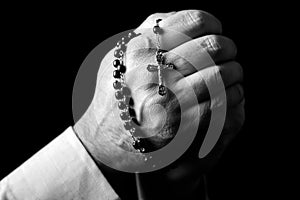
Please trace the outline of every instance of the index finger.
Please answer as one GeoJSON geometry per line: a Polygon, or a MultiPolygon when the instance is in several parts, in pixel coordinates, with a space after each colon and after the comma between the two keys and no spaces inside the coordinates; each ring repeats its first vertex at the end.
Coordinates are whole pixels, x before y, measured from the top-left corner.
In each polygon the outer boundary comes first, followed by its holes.
{"type": "Polygon", "coordinates": [[[209,34],[221,34],[222,30],[222,26],[220,21],[212,15],[204,11],[198,10],[184,10],[177,13],[166,18],[166,19],[162,20],[160,24],[163,30],[161,37],[162,46],[165,50],[169,50],[182,44],[192,39],[209,34]]]}
{"type": "MultiPolygon", "coordinates": [[[[199,10],[184,10],[184,11],[165,13],[166,14],[160,13],[154,14],[149,17],[145,21],[136,31],[137,32],[145,34],[149,39],[153,38],[155,42],[154,35],[152,29],[157,19],[162,19],[158,25],[163,29],[159,36],[160,38],[160,48],[166,50],[170,50],[194,38],[209,34],[220,34],[222,31],[222,26],[219,20],[212,15],[206,12],[199,10]]],[[[155,44],[151,42],[146,42],[148,48],[155,48],[155,44]]]]}

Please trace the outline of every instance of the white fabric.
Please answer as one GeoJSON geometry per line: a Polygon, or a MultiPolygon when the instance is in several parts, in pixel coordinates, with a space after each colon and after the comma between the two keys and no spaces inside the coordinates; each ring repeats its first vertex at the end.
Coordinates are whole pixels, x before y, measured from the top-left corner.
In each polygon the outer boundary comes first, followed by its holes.
{"type": "Polygon", "coordinates": [[[70,126],[67,130],[38,152],[0,182],[0,200],[50,200],[58,199],[61,200],[77,199],[92,200],[114,200],[119,199],[118,196],[109,184],[74,133],[70,126]]]}

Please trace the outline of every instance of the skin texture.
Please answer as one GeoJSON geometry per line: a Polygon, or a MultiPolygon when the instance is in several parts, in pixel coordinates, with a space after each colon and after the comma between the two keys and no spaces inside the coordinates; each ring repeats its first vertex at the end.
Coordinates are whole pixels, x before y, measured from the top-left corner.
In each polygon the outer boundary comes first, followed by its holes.
{"type": "MultiPolygon", "coordinates": [[[[199,193],[199,187],[202,183],[202,175],[216,163],[230,142],[239,131],[244,121],[244,97],[242,85],[243,74],[241,65],[234,60],[237,52],[236,47],[231,39],[220,35],[222,31],[221,23],[209,13],[197,10],[187,10],[177,12],[152,14],[134,31],[143,34],[131,40],[127,47],[126,62],[127,69],[126,74],[126,83],[131,90],[135,113],[140,124],[137,134],[148,137],[155,135],[152,140],[156,148],[160,148],[168,143],[176,134],[181,115],[192,117],[195,110],[200,111],[199,131],[191,147],[182,157],[166,168],[158,171],[139,175],[142,191],[146,199],[163,199],[167,198],[180,199],[199,193]],[[164,31],[160,39],[162,47],[170,52],[165,54],[166,61],[174,64],[178,73],[166,72],[164,78],[168,87],[177,94],[170,92],[164,97],[157,94],[157,85],[152,83],[157,83],[157,73],[148,73],[145,63],[155,63],[155,50],[156,38],[151,29],[158,18],[163,19],[160,24],[164,31]],[[197,155],[209,122],[211,110],[216,108],[223,103],[227,104],[226,119],[221,136],[211,153],[203,159],[199,160],[197,155]],[[226,89],[227,101],[215,105],[210,97],[203,77],[210,81],[216,80],[216,72],[220,73],[226,89]],[[175,52],[179,52],[190,59],[201,62],[202,69],[196,69],[188,62],[175,52]],[[203,57],[206,53],[213,59],[214,64],[203,62],[203,57]],[[190,91],[196,94],[198,102],[192,104],[190,91]],[[178,98],[188,106],[183,110],[179,107],[178,98]]],[[[131,147],[132,140],[128,132],[123,128],[114,94],[112,73],[113,51],[110,51],[103,60],[98,73],[96,90],[93,101],[87,111],[74,127],[75,131],[93,158],[122,199],[126,199],[135,186],[131,179],[133,175],[116,171],[103,165],[103,160],[119,169],[124,166],[139,165],[143,163],[143,158],[140,154],[128,155],[126,151],[132,152],[136,151],[131,147]],[[125,188],[116,185],[132,185],[125,188]]]]}

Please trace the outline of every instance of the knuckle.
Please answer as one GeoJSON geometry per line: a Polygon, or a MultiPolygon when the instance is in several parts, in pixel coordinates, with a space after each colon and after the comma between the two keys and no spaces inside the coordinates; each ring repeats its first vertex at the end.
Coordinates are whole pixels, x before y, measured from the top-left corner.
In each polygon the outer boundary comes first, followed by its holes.
{"type": "Polygon", "coordinates": [[[206,37],[201,44],[202,47],[211,54],[216,54],[222,51],[223,49],[223,48],[220,41],[220,37],[215,35],[211,35],[211,36],[206,37]]]}
{"type": "Polygon", "coordinates": [[[237,48],[234,42],[230,39],[226,37],[218,35],[208,35],[210,36],[205,36],[205,37],[201,42],[201,47],[213,56],[217,56],[220,54],[222,54],[222,56],[233,58],[236,56],[237,52],[237,48]]]}
{"type": "Polygon", "coordinates": [[[182,57],[171,51],[164,54],[165,63],[171,63],[175,65],[176,66],[180,66],[181,69],[184,69],[187,64],[188,64],[186,60],[182,57]]]}
{"type": "Polygon", "coordinates": [[[150,15],[146,18],[145,22],[150,23],[148,24],[152,24],[154,22],[157,15],[157,13],[154,13],[150,15]]]}
{"type": "Polygon", "coordinates": [[[148,20],[154,19],[157,14],[155,13],[152,14],[147,17],[147,21],[148,20]]]}
{"type": "Polygon", "coordinates": [[[182,68],[185,68],[183,67],[187,65],[187,61],[183,58],[179,56],[177,56],[175,60],[174,58],[174,65],[179,66],[182,68]]]}
{"type": "Polygon", "coordinates": [[[205,15],[203,11],[197,10],[190,10],[185,13],[185,20],[188,25],[192,24],[193,25],[197,26],[202,27],[204,26],[206,21],[205,19],[205,15]]]}
{"type": "Polygon", "coordinates": [[[222,32],[222,25],[220,21],[215,17],[209,13],[201,10],[187,10],[189,11],[185,11],[185,20],[188,25],[191,25],[199,27],[200,29],[204,28],[207,29],[206,32],[212,31],[220,33],[222,32]]]}

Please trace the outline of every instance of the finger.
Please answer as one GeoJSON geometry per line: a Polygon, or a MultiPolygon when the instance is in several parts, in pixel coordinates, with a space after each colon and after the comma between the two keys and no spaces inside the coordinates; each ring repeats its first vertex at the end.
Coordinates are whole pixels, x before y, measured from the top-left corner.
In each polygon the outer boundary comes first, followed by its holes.
{"type": "Polygon", "coordinates": [[[226,89],[226,95],[227,103],[227,107],[233,107],[241,103],[244,98],[244,91],[242,86],[240,85],[242,84],[236,84],[226,89]]]}
{"type": "MultiPolygon", "coordinates": [[[[231,107],[227,109],[226,116],[222,132],[217,142],[210,153],[206,156],[200,160],[201,166],[206,166],[205,168],[210,167],[208,166],[213,166],[220,157],[228,145],[233,139],[240,130],[245,120],[244,103],[244,99],[240,103],[235,106],[231,107]]],[[[200,148],[203,144],[204,137],[207,137],[207,135],[201,133],[206,133],[208,127],[211,122],[211,112],[206,112],[203,110],[209,110],[210,106],[210,102],[208,101],[202,104],[196,105],[189,109],[194,111],[199,110],[202,116],[202,120],[198,128],[198,133],[193,143],[189,148],[190,154],[199,153],[200,148]]]]}
{"type": "MultiPolygon", "coordinates": [[[[226,148],[230,143],[234,139],[241,129],[244,123],[245,119],[245,113],[244,106],[245,100],[243,99],[239,104],[233,107],[231,107],[227,109],[225,121],[221,135],[216,144],[213,148],[211,152],[204,158],[204,160],[200,159],[206,163],[210,160],[209,165],[213,165],[222,155],[226,148]]],[[[201,144],[200,142],[197,149],[199,149],[201,144]]],[[[201,139],[198,141],[202,141],[201,139]]]]}
{"type": "Polygon", "coordinates": [[[243,71],[241,65],[236,62],[232,61],[227,63],[206,68],[202,70],[181,79],[174,82],[174,78],[170,77],[167,77],[167,86],[171,88],[179,97],[186,98],[185,101],[189,102],[189,97],[196,96],[199,102],[207,101],[210,97],[210,95],[214,95],[219,93],[226,88],[235,84],[242,82],[243,78],[243,71]],[[210,87],[208,90],[208,86],[210,87]]]}
{"type": "Polygon", "coordinates": [[[206,12],[198,10],[185,10],[176,13],[161,21],[160,25],[161,25],[163,31],[161,35],[161,47],[166,50],[169,50],[194,38],[205,35],[210,34],[221,34],[222,30],[222,26],[219,20],[212,15],[206,12]]]}
{"type": "Polygon", "coordinates": [[[234,106],[227,109],[226,118],[222,134],[220,140],[221,140],[221,144],[225,146],[226,147],[233,139],[236,135],[241,129],[244,123],[245,119],[245,108],[244,110],[245,99],[243,99],[240,103],[234,106]]]}
{"type": "Polygon", "coordinates": [[[213,35],[207,35],[209,36],[204,36],[187,42],[164,54],[164,56],[166,63],[171,63],[175,65],[177,71],[181,73],[184,77],[185,76],[189,75],[206,67],[210,66],[227,61],[232,60],[235,58],[237,50],[236,46],[232,40],[228,38],[223,36],[213,35]]]}
{"type": "Polygon", "coordinates": [[[165,13],[157,13],[153,14],[148,17],[147,18],[137,29],[147,29],[151,28],[152,30],[152,27],[156,24],[156,20],[159,19],[163,19],[163,20],[170,16],[174,15],[176,13],[174,10],[173,12],[165,13]]]}
{"type": "Polygon", "coordinates": [[[184,11],[180,11],[173,15],[169,17],[165,20],[161,22],[161,26],[187,35],[192,38],[211,33],[221,33],[222,31],[222,26],[220,21],[215,17],[209,13],[201,10],[182,10],[184,11]]]}
{"type": "Polygon", "coordinates": [[[235,106],[239,104],[243,101],[244,97],[244,92],[243,88],[241,84],[236,84],[234,85],[229,87],[225,90],[226,94],[226,98],[222,98],[222,94],[221,93],[214,95],[210,97],[210,108],[213,109],[217,108],[225,104],[225,103],[227,104],[227,108],[230,108],[235,106]]]}

